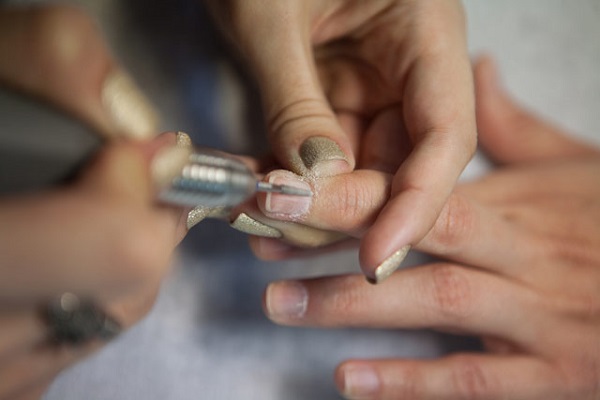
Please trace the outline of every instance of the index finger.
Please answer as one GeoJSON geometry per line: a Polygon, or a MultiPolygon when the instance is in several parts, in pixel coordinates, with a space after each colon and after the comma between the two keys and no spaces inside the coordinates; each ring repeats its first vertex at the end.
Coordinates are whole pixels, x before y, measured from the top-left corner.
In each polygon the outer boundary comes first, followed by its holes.
{"type": "Polygon", "coordinates": [[[447,38],[443,38],[441,43],[426,45],[434,48],[433,54],[426,54],[418,58],[410,68],[403,94],[403,110],[405,125],[414,145],[411,153],[395,174],[391,189],[391,198],[363,239],[361,247],[361,264],[368,277],[378,281],[377,269],[400,250],[419,242],[433,226],[461,173],[474,153],[476,146],[476,129],[473,81],[470,63],[466,50],[463,29],[456,28],[447,38]],[[460,43],[458,47],[452,41],[460,43]]]}

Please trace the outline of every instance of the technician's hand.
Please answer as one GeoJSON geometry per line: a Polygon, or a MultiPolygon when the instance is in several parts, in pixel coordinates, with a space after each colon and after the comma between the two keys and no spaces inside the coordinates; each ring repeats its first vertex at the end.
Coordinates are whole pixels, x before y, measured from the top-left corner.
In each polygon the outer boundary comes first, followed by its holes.
{"type": "MultiPolygon", "coordinates": [[[[475,148],[476,134],[472,75],[466,47],[464,14],[458,0],[393,1],[309,0],[284,1],[278,0],[207,0],[229,34],[250,63],[257,77],[264,104],[273,151],[283,167],[303,176],[317,187],[321,178],[345,174],[337,197],[346,199],[330,206],[348,213],[350,218],[362,207],[370,208],[368,230],[362,239],[361,264],[367,277],[378,280],[381,276],[374,271],[388,256],[420,241],[431,228],[475,148]],[[383,171],[392,174],[382,212],[374,208],[365,192],[364,175],[361,170],[383,171]]],[[[272,219],[301,222],[310,211],[305,207],[266,201],[262,211],[272,219]]]]}
{"type": "Polygon", "coordinates": [[[277,323],[297,326],[403,328],[427,328],[481,336],[487,352],[457,354],[433,360],[351,360],[340,365],[336,372],[336,383],[348,399],[596,399],[600,394],[600,290],[600,151],[575,141],[516,106],[497,86],[490,61],[484,61],[477,69],[478,118],[482,143],[493,159],[502,166],[479,181],[458,186],[442,221],[422,243],[423,247],[436,248],[466,263],[442,262],[399,271],[381,286],[370,286],[359,276],[353,276],[273,283],[266,291],[265,312],[277,323]]]}
{"type": "Polygon", "coordinates": [[[182,211],[156,205],[150,175],[150,164],[161,149],[175,144],[175,134],[169,134],[141,142],[121,139],[148,139],[155,134],[154,122],[145,101],[110,56],[93,24],[79,11],[62,7],[0,9],[0,83],[45,99],[85,121],[110,138],[106,147],[85,169],[74,183],[35,194],[0,197],[0,344],[0,399],[32,399],[40,397],[54,377],[63,369],[101,346],[105,341],[93,338],[78,345],[56,342],[50,328],[42,317],[42,307],[64,292],[73,292],[81,298],[89,298],[124,329],[146,315],[153,303],[161,280],[167,272],[173,249],[185,232],[182,211]]]}

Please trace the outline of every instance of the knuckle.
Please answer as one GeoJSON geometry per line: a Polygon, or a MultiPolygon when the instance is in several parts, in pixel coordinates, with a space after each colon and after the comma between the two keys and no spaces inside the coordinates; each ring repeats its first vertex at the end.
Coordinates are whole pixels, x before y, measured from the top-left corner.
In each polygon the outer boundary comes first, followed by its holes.
{"type": "Polygon", "coordinates": [[[587,356],[582,359],[567,363],[559,366],[557,381],[561,389],[564,393],[564,397],[568,399],[597,399],[600,394],[600,366],[596,360],[589,356],[587,356]]]}
{"type": "Polygon", "coordinates": [[[304,132],[313,130],[322,132],[322,124],[318,124],[320,129],[315,128],[315,123],[324,120],[333,124],[334,120],[333,114],[327,111],[330,107],[321,99],[307,97],[279,106],[275,105],[273,111],[269,113],[268,124],[270,133],[278,135],[284,131],[289,132],[299,131],[304,132]]]}
{"type": "Polygon", "coordinates": [[[429,238],[437,249],[444,254],[455,253],[460,252],[463,244],[469,242],[473,228],[476,224],[475,215],[472,210],[471,204],[464,196],[453,194],[448,200],[442,210],[434,226],[429,234],[429,238]]]}
{"type": "Polygon", "coordinates": [[[575,298],[558,297],[555,301],[550,304],[548,308],[552,310],[558,309],[560,313],[567,317],[574,317],[583,321],[593,323],[600,320],[600,302],[599,302],[596,294],[581,293],[575,298]]]}
{"type": "Polygon", "coordinates": [[[544,248],[547,252],[549,259],[554,260],[559,260],[564,264],[573,266],[578,268],[582,268],[586,266],[592,267],[598,264],[600,258],[596,249],[591,242],[575,240],[565,240],[563,237],[559,238],[545,237],[547,244],[544,248]]]}
{"type": "Polygon", "coordinates": [[[366,302],[364,296],[358,286],[355,277],[349,276],[339,279],[336,283],[334,290],[328,290],[329,295],[324,303],[325,309],[324,315],[328,315],[328,320],[334,325],[338,323],[345,324],[352,323],[352,319],[347,317],[356,314],[359,309],[363,307],[366,302]]]}
{"type": "Polygon", "coordinates": [[[411,399],[415,399],[419,398],[419,393],[424,384],[422,370],[417,363],[408,363],[401,369],[401,379],[394,379],[393,387],[383,388],[388,392],[393,392],[394,398],[411,399]]]}
{"type": "Polygon", "coordinates": [[[479,362],[471,357],[463,355],[454,357],[454,363],[452,371],[452,382],[459,399],[472,400],[488,398],[495,392],[493,383],[487,375],[479,362]]]}
{"type": "Polygon", "coordinates": [[[450,265],[439,265],[433,268],[432,273],[433,290],[432,297],[433,306],[435,312],[441,314],[446,320],[451,321],[461,320],[466,318],[471,314],[473,302],[473,291],[465,270],[459,267],[450,265]]]}

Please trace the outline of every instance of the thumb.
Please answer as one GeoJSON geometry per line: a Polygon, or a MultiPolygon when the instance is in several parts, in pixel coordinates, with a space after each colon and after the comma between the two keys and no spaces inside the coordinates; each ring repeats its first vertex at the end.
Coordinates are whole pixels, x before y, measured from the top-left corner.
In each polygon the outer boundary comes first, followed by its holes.
{"type": "Polygon", "coordinates": [[[575,140],[559,129],[545,122],[513,101],[501,87],[499,82],[495,65],[491,58],[484,56],[475,62],[476,110],[480,144],[483,148],[494,161],[504,164],[509,164],[578,156],[590,154],[594,151],[592,147],[575,140]]]}
{"type": "Polygon", "coordinates": [[[282,166],[298,174],[316,177],[328,176],[351,171],[354,166],[354,158],[351,149],[350,141],[342,129],[323,92],[317,73],[308,31],[304,25],[309,18],[308,12],[301,2],[285,2],[275,1],[269,9],[248,6],[241,13],[247,17],[236,20],[236,40],[252,66],[257,79],[262,97],[272,149],[282,166]]]}

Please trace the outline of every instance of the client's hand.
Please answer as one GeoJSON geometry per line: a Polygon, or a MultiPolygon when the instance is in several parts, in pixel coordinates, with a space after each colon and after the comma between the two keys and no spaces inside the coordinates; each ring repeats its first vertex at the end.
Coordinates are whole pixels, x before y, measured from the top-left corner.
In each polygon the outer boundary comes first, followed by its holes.
{"type": "Polygon", "coordinates": [[[513,104],[497,85],[491,63],[484,60],[476,69],[478,119],[482,144],[500,167],[482,179],[459,186],[437,224],[419,246],[464,262],[440,262],[399,271],[381,286],[368,285],[360,275],[274,283],[266,290],[265,309],[269,317],[281,325],[330,327],[423,328],[480,336],[485,346],[485,353],[464,353],[433,360],[354,360],[343,363],[336,371],[336,382],[346,397],[354,399],[575,399],[596,399],[600,394],[600,184],[600,151],[575,141],[513,104]]]}
{"type": "Polygon", "coordinates": [[[169,264],[170,255],[185,231],[180,210],[159,206],[154,202],[148,165],[159,150],[175,142],[175,134],[165,135],[151,141],[126,143],[116,138],[146,138],[154,135],[154,123],[143,98],[118,69],[89,19],[79,11],[61,7],[0,9],[0,79],[2,84],[45,99],[75,115],[112,139],[72,184],[33,194],[0,196],[0,399],[28,399],[39,398],[54,376],[64,368],[100,346],[103,340],[93,338],[78,345],[59,343],[41,314],[44,306],[64,292],[71,292],[83,299],[89,299],[125,329],[148,312],[169,264]]]}
{"type": "MultiPolygon", "coordinates": [[[[255,72],[263,99],[273,152],[281,165],[311,181],[360,169],[383,171],[393,175],[383,208],[370,216],[370,228],[364,237],[361,249],[361,263],[367,277],[377,280],[384,277],[374,271],[389,256],[419,242],[431,228],[475,148],[476,136],[472,75],[466,47],[464,15],[459,0],[387,1],[301,0],[291,1],[269,0],[207,0],[255,72]]],[[[303,232],[290,238],[293,233],[274,219],[301,222],[308,209],[304,203],[265,201],[263,211],[271,220],[251,211],[249,216],[266,226],[252,233],[283,237],[295,244],[314,246],[326,244],[341,237],[320,234],[309,239],[314,232],[303,232]]],[[[352,193],[364,191],[363,174],[346,174],[339,191],[359,201],[352,193]]],[[[357,208],[362,204],[341,203],[333,205],[339,210],[357,208]]],[[[245,215],[241,228],[256,227],[256,223],[245,215]]]]}

